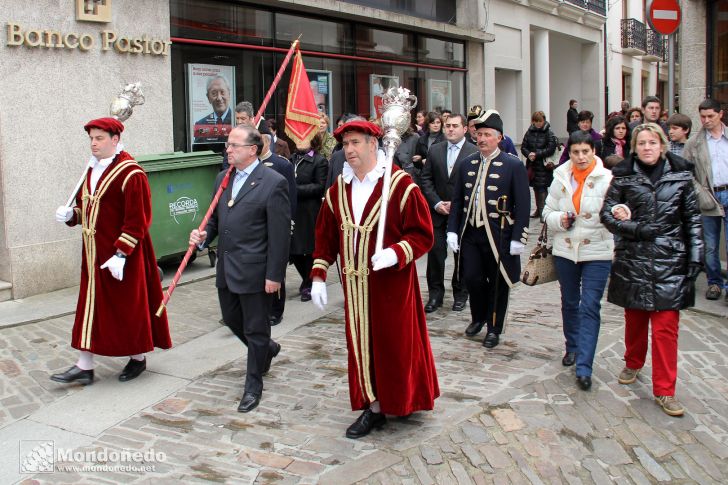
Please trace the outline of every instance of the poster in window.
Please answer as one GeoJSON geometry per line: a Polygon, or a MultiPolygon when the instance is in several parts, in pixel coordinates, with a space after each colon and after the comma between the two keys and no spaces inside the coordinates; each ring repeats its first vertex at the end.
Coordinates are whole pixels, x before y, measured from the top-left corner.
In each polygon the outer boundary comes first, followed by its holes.
{"type": "Polygon", "coordinates": [[[391,87],[399,87],[399,78],[395,76],[372,74],[370,76],[370,89],[371,103],[370,112],[372,118],[381,118],[383,110],[382,103],[382,95],[391,87]]]}
{"type": "Polygon", "coordinates": [[[452,94],[451,81],[447,80],[428,79],[428,92],[429,96],[428,101],[428,110],[433,111],[441,112],[444,110],[452,110],[452,94]]]}
{"type": "Polygon", "coordinates": [[[328,131],[332,132],[333,117],[332,104],[332,92],[331,88],[332,72],[328,71],[307,69],[307,72],[311,88],[318,111],[326,114],[329,119],[328,131]]]}
{"type": "Polygon", "coordinates": [[[234,66],[202,64],[187,64],[188,121],[191,145],[221,144],[227,141],[227,136],[234,125],[235,89],[235,70],[234,66]]]}

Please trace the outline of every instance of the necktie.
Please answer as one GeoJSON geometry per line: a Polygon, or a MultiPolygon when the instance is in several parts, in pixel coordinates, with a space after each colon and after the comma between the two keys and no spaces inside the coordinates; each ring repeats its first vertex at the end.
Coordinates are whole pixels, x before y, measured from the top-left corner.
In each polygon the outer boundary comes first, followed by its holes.
{"type": "Polygon", "coordinates": [[[450,144],[447,156],[447,162],[448,176],[450,176],[452,172],[455,162],[457,158],[457,154],[458,146],[453,144],[450,144]]]}
{"type": "Polygon", "coordinates": [[[242,187],[247,176],[246,172],[237,172],[233,183],[232,192],[232,199],[234,200],[242,187]]]}

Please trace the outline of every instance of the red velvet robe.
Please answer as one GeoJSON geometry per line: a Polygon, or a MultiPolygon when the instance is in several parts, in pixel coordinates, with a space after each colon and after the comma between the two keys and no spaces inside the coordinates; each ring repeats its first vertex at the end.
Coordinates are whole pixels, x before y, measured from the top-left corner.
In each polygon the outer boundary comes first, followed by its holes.
{"type": "Polygon", "coordinates": [[[373,272],[370,258],[374,254],[383,178],[379,179],[365,207],[359,226],[354,226],[351,202],[351,184],[344,183],[341,176],[327,192],[317,220],[313,270],[310,276],[325,279],[328,268],[340,254],[345,298],[349,387],[352,410],[366,409],[372,401],[379,401],[383,413],[404,416],[419,410],[431,410],[440,393],[420,293],[415,260],[429,251],[433,243],[433,229],[428,206],[418,187],[407,173],[395,167],[392,174],[392,188],[387,213],[384,247],[392,248],[398,256],[398,265],[373,272]],[[359,233],[355,248],[353,237],[354,231],[359,233]]]}
{"type": "Polygon", "coordinates": [[[77,196],[73,216],[68,225],[82,224],[83,251],[80,289],[72,335],[72,347],[101,355],[114,356],[128,356],[152,351],[156,347],[166,349],[172,347],[166,312],[160,317],[154,316],[163,296],[149,230],[151,223],[151,196],[146,174],[127,152],[121,151],[106,169],[97,183],[94,194],[90,195],[90,167],[82,189],[77,196]],[[115,280],[108,269],[99,269],[118,249],[127,255],[122,281],[115,280]]]}

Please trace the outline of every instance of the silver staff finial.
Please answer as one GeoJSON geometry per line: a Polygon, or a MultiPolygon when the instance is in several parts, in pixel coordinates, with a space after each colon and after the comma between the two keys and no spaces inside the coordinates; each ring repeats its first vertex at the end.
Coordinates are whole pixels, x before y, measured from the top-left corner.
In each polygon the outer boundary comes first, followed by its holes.
{"type": "Polygon", "coordinates": [[[110,108],[110,112],[111,116],[123,122],[129,118],[132,114],[134,106],[144,104],[145,100],[144,95],[142,91],[140,82],[128,83],[112,102],[110,108]]]}

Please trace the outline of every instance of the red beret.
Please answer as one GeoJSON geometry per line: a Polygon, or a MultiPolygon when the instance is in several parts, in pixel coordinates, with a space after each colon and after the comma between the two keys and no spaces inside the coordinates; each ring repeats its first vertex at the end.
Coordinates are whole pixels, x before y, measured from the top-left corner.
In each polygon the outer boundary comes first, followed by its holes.
{"type": "Polygon", "coordinates": [[[90,128],[96,128],[107,132],[112,135],[120,135],[124,130],[124,126],[121,122],[114,118],[108,117],[104,117],[93,120],[84,125],[84,128],[87,133],[90,132],[90,128]]]}
{"type": "Polygon", "coordinates": [[[344,123],[344,124],[336,129],[333,134],[337,141],[341,142],[344,133],[351,131],[356,131],[379,138],[379,137],[383,136],[383,131],[379,126],[371,122],[362,120],[357,120],[344,123]]]}

